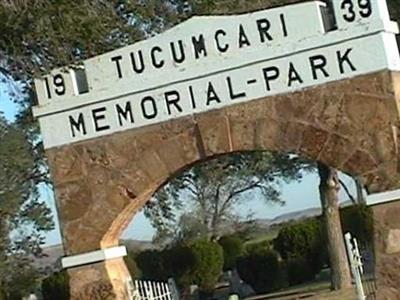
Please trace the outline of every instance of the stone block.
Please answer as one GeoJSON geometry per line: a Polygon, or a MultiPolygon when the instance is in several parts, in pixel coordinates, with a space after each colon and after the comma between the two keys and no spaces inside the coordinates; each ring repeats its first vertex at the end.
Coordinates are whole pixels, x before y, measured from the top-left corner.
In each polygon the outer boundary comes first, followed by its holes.
{"type": "Polygon", "coordinates": [[[229,124],[227,118],[221,110],[217,111],[213,111],[203,114],[195,116],[199,131],[200,134],[198,143],[199,151],[200,153],[205,152],[201,155],[211,156],[219,154],[228,153],[232,151],[229,124]]]}
{"type": "Polygon", "coordinates": [[[386,239],[386,253],[389,254],[393,254],[400,253],[400,229],[390,229],[388,233],[388,235],[386,239]]]}
{"type": "Polygon", "coordinates": [[[48,158],[51,174],[52,179],[55,185],[80,180],[87,174],[86,170],[85,161],[78,151],[76,151],[76,147],[70,146],[64,146],[64,147],[53,149],[48,150],[46,154],[48,158]]]}
{"type": "Polygon", "coordinates": [[[184,167],[188,163],[184,158],[183,150],[180,145],[180,138],[172,138],[162,143],[157,147],[153,147],[160,159],[168,170],[168,174],[174,174],[180,169],[184,167]]]}
{"type": "Polygon", "coordinates": [[[361,174],[369,172],[375,170],[378,166],[378,164],[372,156],[367,152],[360,150],[356,150],[353,154],[343,165],[344,169],[352,174],[361,174]]]}
{"type": "Polygon", "coordinates": [[[300,152],[310,158],[314,159],[318,159],[320,154],[324,148],[324,147],[327,142],[329,135],[327,131],[309,126],[306,126],[303,133],[303,137],[302,142],[300,148],[300,152]]]}
{"type": "Polygon", "coordinates": [[[192,129],[185,131],[175,138],[178,143],[181,150],[182,156],[186,163],[188,165],[200,160],[201,159],[201,155],[199,151],[199,149],[197,145],[196,134],[196,130],[197,129],[193,128],[192,129]]]}
{"type": "Polygon", "coordinates": [[[255,150],[256,132],[256,127],[255,129],[256,123],[252,120],[241,120],[229,119],[230,137],[232,151],[250,151],[255,150]]]}
{"type": "Polygon", "coordinates": [[[349,159],[353,152],[355,152],[356,146],[352,141],[337,134],[331,134],[328,139],[322,151],[319,155],[319,160],[327,165],[332,166],[336,166],[340,170],[344,163],[349,159]]]}
{"type": "Polygon", "coordinates": [[[156,152],[150,148],[146,151],[143,152],[138,155],[138,160],[134,163],[137,163],[138,167],[154,182],[162,181],[167,179],[169,175],[168,169],[164,163],[156,152]]]}
{"type": "Polygon", "coordinates": [[[86,180],[82,180],[75,182],[70,182],[62,185],[58,185],[56,189],[56,197],[57,205],[59,209],[59,214],[63,222],[70,222],[78,219],[82,217],[87,211],[93,202],[90,186],[86,180]]]}

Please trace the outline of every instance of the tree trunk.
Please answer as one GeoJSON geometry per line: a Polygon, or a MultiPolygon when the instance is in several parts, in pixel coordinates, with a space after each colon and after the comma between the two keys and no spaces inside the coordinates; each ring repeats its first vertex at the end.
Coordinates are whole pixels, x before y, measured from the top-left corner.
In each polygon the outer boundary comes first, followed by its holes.
{"type": "Polygon", "coordinates": [[[320,178],[320,184],[319,189],[322,208],[324,225],[326,232],[328,244],[329,259],[331,268],[331,286],[332,290],[338,290],[352,287],[351,286],[351,277],[344,240],[340,219],[338,195],[340,187],[337,171],[321,163],[318,163],[318,170],[320,178]]]}

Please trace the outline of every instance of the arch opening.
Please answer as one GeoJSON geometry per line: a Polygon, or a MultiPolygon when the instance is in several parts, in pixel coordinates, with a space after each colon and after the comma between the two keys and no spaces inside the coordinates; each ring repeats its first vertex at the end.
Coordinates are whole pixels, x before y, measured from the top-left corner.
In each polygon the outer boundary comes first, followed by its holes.
{"type": "MultiPolygon", "coordinates": [[[[149,196],[152,202],[165,200],[166,193],[170,201],[162,202],[161,209],[166,209],[165,205],[174,206],[174,197],[191,203],[182,208],[182,202],[175,207],[176,218],[170,233],[162,232],[150,247],[147,242],[141,254],[135,254],[143,265],[143,260],[152,261],[157,260],[156,256],[173,259],[167,255],[182,250],[180,245],[189,245],[202,238],[218,242],[225,240],[229,243],[239,237],[247,254],[241,254],[240,271],[234,271],[257,287],[257,293],[266,293],[284,289],[299,284],[323,285],[329,291],[329,274],[326,241],[319,240],[318,246],[306,251],[313,251],[313,257],[308,257],[308,263],[319,261],[315,268],[309,270],[300,258],[290,258],[294,246],[282,246],[284,237],[278,238],[278,234],[284,235],[286,230],[305,230],[304,228],[317,228],[322,231],[321,208],[318,192],[319,181],[316,163],[293,154],[281,154],[264,151],[246,151],[214,156],[205,160],[195,162],[158,187],[157,192],[160,197],[149,196]],[[249,268],[252,261],[259,258],[272,263],[276,260],[278,268],[274,270],[283,276],[278,281],[267,281],[261,285],[256,282],[263,279],[249,276],[249,268]],[[293,183],[303,181],[305,176],[307,183],[292,188],[291,196],[285,195],[289,207],[284,208],[273,215],[265,213],[269,210],[278,211],[274,206],[264,206],[261,204],[279,204],[276,193],[282,191],[282,184],[287,189],[290,184],[285,186],[285,181],[293,183]],[[256,218],[247,218],[241,211],[247,206],[258,202],[258,209],[264,213],[258,213],[256,218]],[[225,205],[229,195],[244,190],[243,198],[239,198],[230,205],[227,212],[215,211],[225,205]],[[267,193],[263,195],[258,186],[250,187],[254,183],[260,183],[255,179],[260,172],[266,176],[265,181],[267,193]],[[315,201],[305,201],[300,197],[307,197],[300,191],[301,187],[315,190],[311,194],[315,201]],[[289,208],[296,201],[300,202],[310,209],[289,208]],[[272,222],[264,228],[257,223],[264,221],[272,222]],[[295,268],[304,271],[304,276],[297,276],[295,268]],[[218,222],[212,223],[213,212],[217,214],[218,222]],[[201,199],[193,199],[194,194],[201,192],[201,199]],[[279,215],[289,210],[298,214],[279,215]],[[266,220],[268,216],[278,217],[276,221],[266,220]],[[293,199],[296,190],[300,192],[298,199],[293,199]],[[219,199],[203,199],[217,195],[219,199]],[[185,187],[181,186],[187,181],[192,181],[185,187]],[[280,247],[282,254],[272,246],[280,247]],[[255,252],[261,250],[261,258],[255,252]],[[252,202],[251,198],[259,198],[252,202]],[[223,186],[219,191],[218,185],[223,186]],[[209,188],[206,192],[204,185],[209,188]],[[245,182],[244,177],[250,181],[245,182]]],[[[144,279],[166,280],[165,274],[150,271],[146,265],[146,269],[144,279]]],[[[342,206],[354,206],[342,186],[341,199],[347,201],[342,206]]],[[[343,215],[350,214],[357,217],[357,208],[347,207],[343,215]]],[[[341,172],[340,178],[347,183],[346,188],[352,179],[341,172]]],[[[362,237],[363,241],[368,243],[368,250],[372,252],[371,246],[372,232],[367,241],[362,237]]],[[[350,196],[356,197],[353,185],[350,189],[350,196]]],[[[231,273],[226,269],[224,275],[232,279],[231,273]]],[[[153,217],[162,218],[157,210],[153,217]]],[[[128,265],[133,264],[130,256],[128,265]]],[[[359,217],[359,224],[364,221],[359,217]]],[[[347,223],[345,230],[349,230],[347,223]]],[[[155,207],[149,207],[150,211],[155,207]]]]}

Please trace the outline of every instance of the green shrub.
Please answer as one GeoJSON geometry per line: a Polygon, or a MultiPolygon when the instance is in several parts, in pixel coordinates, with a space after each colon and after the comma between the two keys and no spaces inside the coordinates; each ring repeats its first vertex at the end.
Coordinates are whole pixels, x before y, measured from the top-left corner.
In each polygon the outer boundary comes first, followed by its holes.
{"type": "Polygon", "coordinates": [[[195,259],[194,255],[192,251],[188,246],[180,244],[174,246],[163,251],[162,254],[164,265],[168,277],[174,277],[179,287],[188,287],[191,283],[191,276],[195,263],[195,259]]]}
{"type": "Polygon", "coordinates": [[[194,263],[191,275],[191,281],[199,286],[199,289],[206,292],[212,291],[217,283],[219,278],[222,273],[223,265],[223,250],[221,246],[217,243],[209,241],[204,239],[201,239],[194,242],[190,247],[194,256],[194,263]]]}
{"type": "MultiPolygon", "coordinates": [[[[316,274],[321,270],[324,264],[326,264],[328,256],[327,253],[327,249],[325,241],[325,236],[321,222],[318,218],[313,218],[297,223],[284,226],[279,232],[278,237],[273,242],[275,250],[279,252],[282,258],[287,261],[291,260],[298,261],[306,261],[309,269],[316,274]]],[[[305,282],[309,277],[306,271],[305,273],[304,280],[305,282]]]]}
{"type": "Polygon", "coordinates": [[[128,252],[128,255],[124,257],[124,261],[133,280],[134,279],[138,279],[140,278],[142,273],[137,264],[135,260],[135,254],[131,252],[128,252]]]}
{"type": "Polygon", "coordinates": [[[70,300],[69,281],[69,277],[67,271],[60,271],[62,272],[55,273],[51,276],[47,278],[42,281],[42,292],[44,300],[70,300]]]}
{"type": "Polygon", "coordinates": [[[235,268],[236,266],[237,259],[241,256],[244,250],[243,242],[238,236],[232,235],[230,236],[224,236],[217,242],[222,246],[223,250],[224,266],[224,270],[231,270],[235,268]]]}
{"type": "Polygon", "coordinates": [[[136,255],[136,263],[138,267],[141,271],[142,279],[151,280],[157,280],[164,281],[168,279],[168,273],[165,269],[165,264],[162,255],[162,251],[152,250],[146,250],[136,255]]]}
{"type": "Polygon", "coordinates": [[[286,272],[287,280],[289,285],[295,285],[309,281],[315,279],[316,273],[314,268],[310,265],[309,260],[306,259],[302,257],[298,257],[300,258],[292,258],[287,261],[286,262],[286,272]]]}
{"type": "Polygon", "coordinates": [[[371,208],[365,205],[355,205],[341,209],[341,221],[344,233],[349,232],[361,242],[366,243],[371,243],[373,239],[373,214],[371,208]]]}
{"type": "Polygon", "coordinates": [[[262,241],[249,243],[245,245],[245,251],[246,253],[250,253],[261,252],[270,251],[274,250],[273,246],[272,241],[268,240],[264,240],[262,241]]]}
{"type": "Polygon", "coordinates": [[[267,250],[269,251],[258,251],[251,253],[249,253],[239,259],[237,263],[237,269],[240,276],[245,282],[252,286],[253,289],[258,293],[264,293],[274,291],[282,288],[286,286],[286,282],[284,278],[284,274],[277,254],[275,251],[267,250]]]}
{"type": "Polygon", "coordinates": [[[0,285],[0,300],[6,300],[6,295],[4,291],[0,285]]]}
{"type": "Polygon", "coordinates": [[[178,244],[170,248],[167,248],[161,251],[151,250],[144,251],[138,254],[135,258],[137,268],[141,270],[141,278],[145,279],[166,281],[168,278],[173,277],[179,286],[185,287],[191,284],[192,278],[192,273],[195,262],[194,254],[190,248],[182,244],[178,244]]]}

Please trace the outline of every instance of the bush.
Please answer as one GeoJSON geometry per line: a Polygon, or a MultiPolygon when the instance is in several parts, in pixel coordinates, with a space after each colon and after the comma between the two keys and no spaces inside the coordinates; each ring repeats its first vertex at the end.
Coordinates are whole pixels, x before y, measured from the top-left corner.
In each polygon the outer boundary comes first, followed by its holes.
{"type": "Polygon", "coordinates": [[[47,278],[42,281],[42,292],[44,300],[70,300],[69,281],[69,277],[67,271],[60,271],[62,272],[55,273],[51,276],[47,278]]]}
{"type": "Polygon", "coordinates": [[[191,283],[191,274],[195,264],[195,258],[193,253],[191,249],[185,245],[179,244],[163,251],[162,255],[164,263],[164,268],[168,276],[169,277],[174,277],[179,287],[188,287],[191,283]]]}
{"type": "Polygon", "coordinates": [[[6,300],[6,295],[2,288],[1,287],[0,285],[0,300],[6,300]]]}
{"type": "Polygon", "coordinates": [[[249,253],[239,259],[237,263],[237,269],[240,276],[245,282],[252,286],[253,289],[258,293],[264,293],[274,291],[282,288],[286,286],[286,283],[284,279],[284,273],[279,261],[278,254],[274,251],[269,250],[265,251],[258,251],[251,253],[249,253]]]}
{"type": "Polygon", "coordinates": [[[248,243],[245,246],[245,251],[246,253],[250,253],[261,252],[270,251],[274,250],[273,246],[272,241],[268,240],[262,240],[264,241],[248,243]]]}
{"type": "Polygon", "coordinates": [[[298,263],[298,261],[303,261],[307,262],[307,272],[305,272],[304,281],[307,281],[309,277],[307,273],[309,268],[314,274],[320,273],[319,272],[327,261],[328,256],[323,227],[320,220],[316,218],[310,219],[297,223],[285,226],[280,230],[277,238],[273,242],[275,251],[278,251],[284,260],[288,261],[292,260],[298,263]]]}
{"type": "Polygon", "coordinates": [[[299,258],[295,258],[289,259],[286,263],[286,271],[287,281],[290,286],[292,285],[296,285],[302,283],[315,279],[316,273],[313,267],[312,267],[307,259],[301,257],[299,258]]]}
{"type": "Polygon", "coordinates": [[[208,292],[212,291],[217,283],[219,278],[222,273],[223,265],[223,249],[219,244],[203,239],[194,242],[190,247],[192,251],[194,258],[194,263],[191,275],[191,281],[199,286],[199,289],[203,291],[208,292]]]}
{"type": "Polygon", "coordinates": [[[136,263],[138,267],[142,273],[142,279],[151,280],[157,280],[164,281],[168,279],[168,273],[165,269],[165,264],[162,255],[162,251],[152,250],[147,250],[138,254],[136,258],[136,263]]]}
{"type": "Polygon", "coordinates": [[[242,255],[244,249],[243,245],[243,241],[237,236],[233,235],[229,236],[225,236],[221,238],[218,242],[222,247],[223,249],[224,267],[223,265],[224,270],[231,270],[235,268],[236,266],[237,259],[242,255]]]}
{"type": "Polygon", "coordinates": [[[161,251],[153,250],[147,250],[140,253],[136,256],[135,261],[136,268],[141,271],[141,278],[151,280],[156,280],[165,281],[172,276],[180,287],[185,287],[191,284],[191,274],[195,263],[195,259],[191,249],[184,245],[179,244],[169,248],[167,248],[161,251]]]}
{"type": "Polygon", "coordinates": [[[371,208],[364,205],[355,205],[341,209],[341,221],[344,233],[349,232],[359,241],[363,243],[371,243],[373,239],[373,214],[371,208]]]}
{"type": "Polygon", "coordinates": [[[142,273],[137,264],[135,260],[135,254],[131,252],[128,252],[128,255],[124,257],[124,261],[130,274],[133,280],[134,279],[138,279],[140,278],[142,273]]]}

